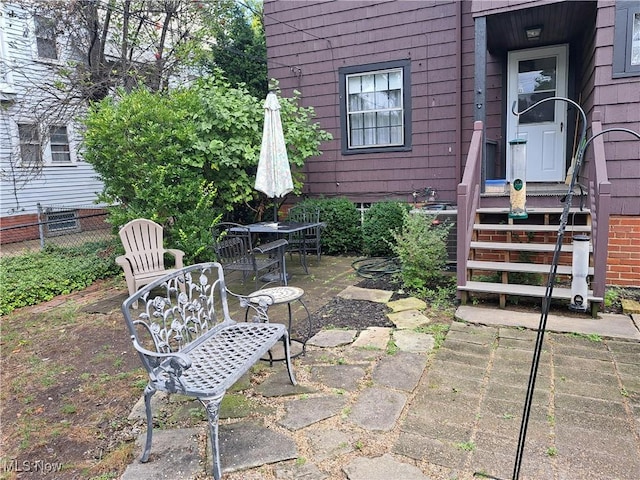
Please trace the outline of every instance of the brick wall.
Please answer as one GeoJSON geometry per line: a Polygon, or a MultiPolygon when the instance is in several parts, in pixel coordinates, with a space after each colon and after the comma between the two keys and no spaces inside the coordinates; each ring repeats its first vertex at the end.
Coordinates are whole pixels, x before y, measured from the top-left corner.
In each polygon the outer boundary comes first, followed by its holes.
{"type": "MultiPolygon", "coordinates": [[[[40,239],[37,213],[21,215],[8,216],[0,218],[0,244],[6,244],[26,241],[31,240],[36,240],[40,239]]],[[[111,229],[110,224],[106,223],[107,215],[106,210],[100,209],[77,209],[77,219],[79,223],[79,231],[87,232],[88,231],[111,229]]],[[[46,237],[50,235],[45,225],[44,227],[46,237]]]]}
{"type": "Polygon", "coordinates": [[[37,214],[27,214],[25,215],[18,215],[2,217],[0,219],[0,228],[9,230],[3,230],[0,234],[0,244],[4,244],[39,239],[38,219],[37,214]],[[13,227],[19,227],[22,226],[21,228],[10,228],[13,227]]]}
{"type": "Polygon", "coordinates": [[[640,216],[611,216],[610,219],[606,283],[610,285],[640,287],[640,216]]]}

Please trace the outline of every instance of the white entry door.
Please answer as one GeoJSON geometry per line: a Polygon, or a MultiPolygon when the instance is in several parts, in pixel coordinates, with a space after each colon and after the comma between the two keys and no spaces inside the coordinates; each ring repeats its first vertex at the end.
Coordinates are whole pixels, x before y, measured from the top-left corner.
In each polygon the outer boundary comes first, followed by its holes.
{"type": "Polygon", "coordinates": [[[552,97],[567,97],[567,45],[549,47],[509,52],[508,56],[507,103],[507,129],[506,168],[507,180],[511,180],[511,157],[509,141],[518,138],[526,138],[526,182],[553,182],[565,180],[567,162],[565,157],[567,133],[566,122],[567,103],[563,101],[547,101],[525,114],[518,117],[511,112],[515,101],[516,111],[520,112],[542,99],[552,97]]]}

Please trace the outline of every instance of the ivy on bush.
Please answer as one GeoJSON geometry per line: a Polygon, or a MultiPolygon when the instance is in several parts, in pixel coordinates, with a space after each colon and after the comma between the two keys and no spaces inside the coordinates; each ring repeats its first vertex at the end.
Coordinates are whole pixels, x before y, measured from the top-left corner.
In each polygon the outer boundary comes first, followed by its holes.
{"type": "Polygon", "coordinates": [[[377,257],[391,256],[393,253],[393,246],[395,242],[393,234],[400,231],[403,225],[404,216],[411,208],[407,203],[395,201],[384,201],[375,203],[365,212],[363,224],[362,228],[363,232],[363,245],[364,253],[370,256],[377,257]]]}
{"type": "Polygon", "coordinates": [[[122,270],[114,263],[117,252],[116,242],[93,242],[74,248],[47,247],[44,251],[13,257],[0,258],[0,314],[7,314],[17,308],[37,304],[51,299],[58,295],[84,289],[96,280],[116,275],[122,270]]]}

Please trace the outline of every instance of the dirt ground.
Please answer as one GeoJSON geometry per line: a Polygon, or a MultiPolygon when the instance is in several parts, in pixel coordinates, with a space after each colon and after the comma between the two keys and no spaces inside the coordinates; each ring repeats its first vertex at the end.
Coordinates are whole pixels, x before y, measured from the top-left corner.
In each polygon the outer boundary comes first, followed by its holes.
{"type": "MultiPolygon", "coordinates": [[[[1,319],[2,380],[0,390],[1,435],[0,450],[0,480],[43,478],[43,473],[56,472],[50,478],[61,480],[104,480],[117,478],[132,461],[133,441],[145,426],[133,423],[127,419],[132,407],[141,395],[147,380],[127,336],[123,335],[120,311],[109,313],[90,312],[70,299],[55,308],[31,307],[23,308],[1,319]]],[[[320,325],[361,329],[371,326],[392,326],[386,316],[387,308],[380,304],[335,298],[318,311],[312,313],[313,334],[320,329],[320,325]]],[[[387,277],[379,279],[363,279],[357,286],[397,291],[399,287],[387,277]]],[[[442,316],[437,322],[451,323],[453,308],[435,313],[442,316]]],[[[114,288],[115,280],[100,281],[94,288],[114,288]]],[[[625,296],[640,299],[640,289],[628,290],[625,296]]],[[[611,304],[607,311],[620,312],[619,301],[611,304]]],[[[402,294],[395,293],[393,299],[400,298],[402,294]]],[[[165,427],[172,427],[168,419],[165,427]]]]}

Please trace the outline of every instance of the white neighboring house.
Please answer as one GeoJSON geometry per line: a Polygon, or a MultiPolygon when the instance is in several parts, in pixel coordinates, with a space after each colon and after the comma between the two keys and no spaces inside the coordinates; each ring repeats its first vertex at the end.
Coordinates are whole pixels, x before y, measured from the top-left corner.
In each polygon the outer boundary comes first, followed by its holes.
{"type": "MultiPolygon", "coordinates": [[[[17,6],[2,2],[0,8],[0,227],[36,222],[38,206],[65,206],[71,221],[74,210],[96,204],[97,196],[103,187],[91,165],[83,161],[78,151],[79,143],[78,128],[70,114],[64,114],[58,107],[60,103],[54,95],[55,70],[70,59],[70,48],[66,46],[65,40],[50,19],[38,16],[17,6]]],[[[4,234],[0,242],[16,241],[13,235],[4,234]]]]}

